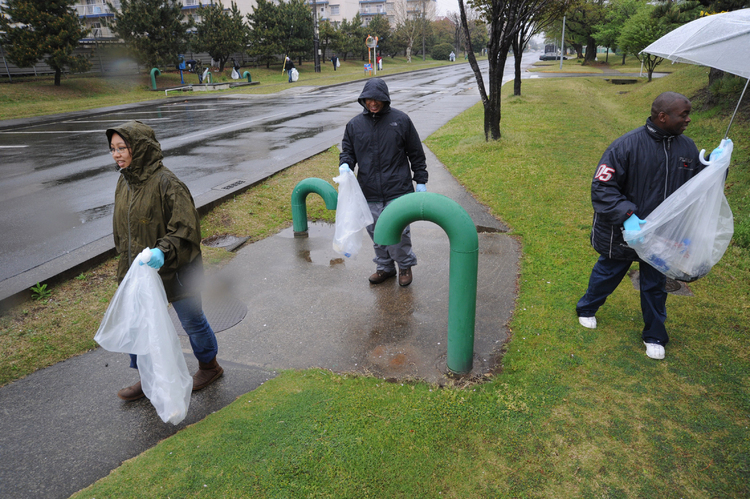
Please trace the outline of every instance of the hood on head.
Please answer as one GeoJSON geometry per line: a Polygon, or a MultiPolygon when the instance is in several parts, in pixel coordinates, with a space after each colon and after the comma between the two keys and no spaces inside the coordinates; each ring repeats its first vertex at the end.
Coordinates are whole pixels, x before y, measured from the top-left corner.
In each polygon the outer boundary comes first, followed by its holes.
{"type": "Polygon", "coordinates": [[[358,99],[358,101],[367,112],[369,112],[365,104],[365,99],[374,99],[385,103],[383,110],[389,109],[391,100],[390,101],[389,91],[385,81],[379,78],[372,78],[367,81],[358,99]]]}
{"type": "Polygon", "coordinates": [[[127,168],[129,176],[138,178],[142,180],[149,175],[160,166],[163,159],[163,155],[160,144],[156,139],[154,130],[150,127],[138,121],[130,121],[121,125],[106,130],[108,145],[111,144],[112,135],[116,133],[121,136],[128,146],[130,150],[132,160],[131,165],[127,168]]]}

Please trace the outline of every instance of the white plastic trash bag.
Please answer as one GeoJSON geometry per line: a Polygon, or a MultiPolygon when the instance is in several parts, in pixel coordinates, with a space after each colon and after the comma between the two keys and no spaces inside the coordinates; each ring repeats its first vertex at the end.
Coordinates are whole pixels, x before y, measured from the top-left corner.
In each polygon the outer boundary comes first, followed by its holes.
{"type": "Polygon", "coordinates": [[[706,168],[678,189],[649,214],[640,231],[623,231],[623,236],[627,244],[637,252],[640,258],[670,278],[681,281],[691,282],[706,275],[712,267],[721,259],[733,235],[733,215],[724,194],[724,183],[733,148],[732,140],[726,139],[719,144],[722,151],[710,159],[706,168]]]}
{"type": "Polygon", "coordinates": [[[294,82],[298,81],[299,75],[299,74],[296,68],[292,68],[291,70],[291,74],[292,82],[294,82]]]}
{"type": "Polygon", "coordinates": [[[134,261],[110,303],[94,339],[100,346],[109,351],[136,354],[139,373],[144,393],[149,399],[162,420],[177,425],[186,417],[192,390],[192,378],[189,374],[176,331],[169,316],[167,297],[157,271],[145,264],[151,257],[151,250],[146,248],[134,261]],[[141,266],[139,260],[145,262],[141,266]]]}
{"type": "Polygon", "coordinates": [[[233,68],[231,74],[231,78],[236,80],[240,78],[240,76],[236,69],[233,68]]]}
{"type": "Polygon", "coordinates": [[[333,250],[348,257],[358,254],[361,247],[364,229],[375,222],[374,221],[366,200],[353,172],[347,171],[332,179],[339,184],[336,214],[335,233],[333,241],[333,250]]]}

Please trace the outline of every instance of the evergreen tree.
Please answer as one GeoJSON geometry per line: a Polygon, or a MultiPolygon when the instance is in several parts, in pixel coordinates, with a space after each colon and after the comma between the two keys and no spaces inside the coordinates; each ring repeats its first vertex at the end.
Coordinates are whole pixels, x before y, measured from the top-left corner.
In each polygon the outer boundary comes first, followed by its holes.
{"type": "Polygon", "coordinates": [[[281,10],[273,1],[265,0],[257,0],[257,4],[251,13],[247,14],[247,21],[250,29],[249,38],[250,45],[249,54],[257,58],[259,62],[264,62],[269,69],[270,63],[277,61],[277,55],[286,52],[284,41],[290,37],[291,28],[287,23],[285,29],[282,25],[281,10]]]}
{"type": "Polygon", "coordinates": [[[198,14],[202,20],[197,26],[195,45],[198,51],[209,53],[213,60],[219,61],[221,72],[231,54],[245,50],[248,37],[243,18],[236,4],[232,0],[230,11],[225,11],[221,1],[205,6],[201,4],[198,10],[198,14]]]}
{"type": "Polygon", "coordinates": [[[383,54],[390,54],[392,49],[389,47],[391,32],[391,27],[386,15],[378,15],[372,19],[366,28],[367,34],[374,37],[378,37],[378,51],[383,54]]]}
{"type": "Polygon", "coordinates": [[[303,57],[312,57],[314,48],[313,39],[313,23],[311,10],[304,0],[289,0],[287,3],[282,0],[279,5],[281,16],[281,26],[285,28],[287,33],[291,32],[291,36],[286,41],[284,45],[286,54],[291,58],[299,58],[300,64],[303,57]]]}
{"type": "Polygon", "coordinates": [[[5,5],[0,4],[0,30],[5,32],[0,39],[6,51],[8,60],[20,67],[29,67],[43,59],[55,72],[54,84],[60,87],[62,71],[67,67],[73,72],[84,72],[90,68],[90,62],[83,56],[72,55],[79,42],[88,32],[81,25],[76,11],[71,7],[74,0],[6,0],[5,5]]]}
{"type": "MultiPolygon", "coordinates": [[[[182,4],[176,0],[121,0],[120,12],[112,29],[115,34],[124,41],[126,45],[140,63],[150,67],[168,66],[173,67],[178,64],[178,56],[186,51],[188,42],[188,30],[194,26],[192,15],[183,23],[182,4]]],[[[114,13],[118,10],[109,2],[109,7],[114,13]]]]}

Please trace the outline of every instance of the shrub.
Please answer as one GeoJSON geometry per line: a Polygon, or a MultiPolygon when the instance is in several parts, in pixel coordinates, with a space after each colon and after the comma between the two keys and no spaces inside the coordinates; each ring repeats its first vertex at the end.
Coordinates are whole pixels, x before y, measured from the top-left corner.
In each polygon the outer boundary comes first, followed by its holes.
{"type": "Polygon", "coordinates": [[[438,44],[433,47],[431,56],[435,60],[449,60],[449,55],[453,50],[453,46],[448,43],[441,43],[443,44],[438,44]]]}

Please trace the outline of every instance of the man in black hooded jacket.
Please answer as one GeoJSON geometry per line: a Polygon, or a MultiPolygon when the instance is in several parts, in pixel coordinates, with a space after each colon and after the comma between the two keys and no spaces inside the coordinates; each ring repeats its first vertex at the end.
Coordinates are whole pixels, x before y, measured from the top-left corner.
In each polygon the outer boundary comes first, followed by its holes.
{"type": "Polygon", "coordinates": [[[645,218],[664,200],[686,182],[702,170],[698,149],[691,139],[682,135],[690,122],[691,104],[685,96],[674,92],[665,92],[658,96],[652,104],[651,115],[643,126],[631,131],[614,141],[605,152],[592,180],[591,193],[594,215],[591,239],[592,246],[601,255],[593,268],[586,293],[579,301],[576,308],[580,324],[588,328],[596,328],[596,312],[619,284],[634,261],[639,261],[641,307],[644,323],[642,339],[646,347],[647,356],[654,359],[664,359],[665,353],[664,346],[670,341],[664,324],[666,320],[666,277],[648,264],[639,260],[636,252],[625,243],[621,230],[640,230],[645,218]]]}
{"type": "MultiPolygon", "coordinates": [[[[364,110],[347,124],[342,143],[342,151],[340,155],[340,171],[344,172],[358,165],[358,182],[368,203],[375,222],[385,207],[396,198],[415,191],[413,180],[417,184],[416,191],[425,192],[428,178],[425,154],[418,134],[411,120],[406,114],[391,107],[388,87],[382,79],[372,78],[366,84],[358,99],[364,110]]],[[[412,281],[411,267],[417,264],[417,259],[411,248],[410,227],[406,226],[398,244],[386,246],[374,244],[376,272],[369,277],[370,283],[379,284],[396,275],[395,264],[399,265],[399,285],[408,286],[412,281]]],[[[367,227],[369,233],[373,238],[374,224],[367,227]]]]}

